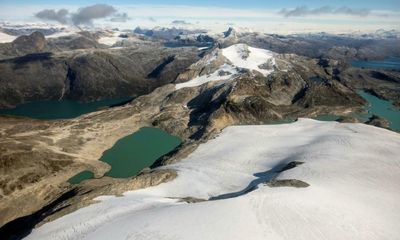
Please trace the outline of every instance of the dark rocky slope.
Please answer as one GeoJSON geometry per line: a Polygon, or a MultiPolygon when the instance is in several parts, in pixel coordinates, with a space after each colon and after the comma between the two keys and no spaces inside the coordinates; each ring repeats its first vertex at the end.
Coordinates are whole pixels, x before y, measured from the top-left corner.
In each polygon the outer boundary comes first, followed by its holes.
{"type": "Polygon", "coordinates": [[[124,96],[135,96],[145,94],[162,85],[174,81],[178,74],[198,59],[198,51],[194,48],[180,48],[168,49],[155,44],[147,45],[121,49],[113,49],[81,50],[51,53],[34,53],[19,57],[0,60],[0,107],[11,107],[25,102],[39,100],[53,100],[70,99],[82,101],[89,101],[124,96]]]}
{"type": "Polygon", "coordinates": [[[353,86],[354,88],[363,89],[368,91],[372,94],[380,98],[386,100],[392,100],[395,106],[400,107],[400,71],[378,70],[365,69],[353,68],[347,68],[341,72],[338,76],[341,82],[347,85],[353,86]]]}

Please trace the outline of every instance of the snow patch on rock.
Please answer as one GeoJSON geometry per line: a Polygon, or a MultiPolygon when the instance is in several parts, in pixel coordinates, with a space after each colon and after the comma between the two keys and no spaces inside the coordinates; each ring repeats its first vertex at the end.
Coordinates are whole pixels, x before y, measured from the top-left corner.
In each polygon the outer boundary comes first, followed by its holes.
{"type": "Polygon", "coordinates": [[[107,35],[100,37],[98,41],[100,44],[104,44],[110,46],[111,46],[120,41],[126,40],[126,38],[120,37],[122,33],[123,34],[125,33],[120,31],[114,31],[116,32],[108,33],[107,35]]]}
{"type": "Polygon", "coordinates": [[[208,82],[212,82],[225,80],[229,80],[233,79],[236,75],[237,73],[237,69],[230,65],[226,64],[223,64],[219,69],[212,73],[211,74],[199,76],[187,82],[176,84],[175,89],[179,89],[187,87],[192,87],[199,86],[208,82]]]}

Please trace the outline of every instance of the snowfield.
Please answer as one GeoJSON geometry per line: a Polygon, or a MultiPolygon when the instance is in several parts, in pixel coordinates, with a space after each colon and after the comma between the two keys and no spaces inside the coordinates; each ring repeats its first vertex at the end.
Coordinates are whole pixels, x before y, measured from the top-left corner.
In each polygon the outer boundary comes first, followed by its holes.
{"type": "Polygon", "coordinates": [[[57,38],[70,36],[77,35],[79,33],[80,29],[72,28],[67,28],[59,32],[57,32],[53,34],[45,36],[47,38],[45,39],[57,38]]]}
{"type": "Polygon", "coordinates": [[[0,33],[0,43],[5,43],[14,41],[17,37],[15,36],[9,35],[5,33],[1,32],[0,33]]]}
{"type": "Polygon", "coordinates": [[[199,86],[208,82],[220,81],[225,80],[231,80],[235,77],[238,72],[236,68],[228,64],[223,64],[219,69],[212,73],[207,75],[202,75],[195,78],[189,81],[182,83],[177,84],[175,85],[175,89],[179,89],[187,87],[192,87],[199,86]]]}
{"type": "MultiPolygon", "coordinates": [[[[244,69],[261,73],[263,76],[267,76],[274,71],[275,62],[274,53],[268,50],[250,47],[245,44],[236,44],[229,47],[225,48],[221,50],[221,54],[227,59],[227,63],[221,65],[217,70],[210,74],[206,75],[202,75],[192,79],[186,82],[177,84],[175,86],[176,89],[180,89],[186,87],[193,87],[201,85],[210,82],[226,80],[233,80],[239,76],[240,69],[244,69]]],[[[205,63],[208,65],[213,63],[217,58],[217,56],[206,56],[210,59],[205,63]]],[[[202,60],[198,61],[201,62],[202,60]]]]}
{"type": "Polygon", "coordinates": [[[124,38],[120,37],[120,35],[125,33],[126,32],[116,31],[111,33],[110,33],[106,36],[101,37],[98,41],[99,43],[104,44],[110,46],[111,46],[120,41],[126,40],[126,38],[124,38]]]}
{"type": "Polygon", "coordinates": [[[400,239],[400,135],[394,132],[362,124],[348,124],[333,122],[323,122],[307,119],[301,119],[294,123],[278,125],[244,126],[234,126],[224,129],[219,136],[201,145],[185,159],[178,163],[165,167],[176,169],[179,175],[175,180],[150,188],[125,193],[123,197],[106,196],[98,198],[101,202],[82,209],[35,229],[27,239],[174,239],[261,239],[280,240],[363,239],[400,239]],[[273,180],[277,181],[294,178],[310,185],[300,189],[292,186],[271,187],[263,183],[273,180]],[[187,203],[179,200],[188,197],[210,200],[196,203],[187,203]],[[292,168],[283,168],[293,161],[304,162],[292,168]]]}
{"type": "Polygon", "coordinates": [[[46,38],[55,38],[67,36],[74,35],[83,30],[76,27],[62,24],[54,24],[35,22],[26,23],[28,22],[22,22],[18,23],[13,21],[13,23],[7,22],[0,22],[0,29],[7,29],[14,30],[15,36],[0,31],[0,43],[11,42],[20,36],[25,35],[29,35],[34,31],[38,31],[43,30],[42,32],[44,33],[46,38]]]}
{"type": "Polygon", "coordinates": [[[265,76],[267,76],[274,71],[271,69],[264,69],[260,66],[266,63],[269,63],[269,65],[274,66],[275,64],[274,53],[268,50],[250,47],[245,44],[236,44],[222,50],[223,55],[235,66],[240,68],[252,70],[257,71],[261,73],[265,76]]]}

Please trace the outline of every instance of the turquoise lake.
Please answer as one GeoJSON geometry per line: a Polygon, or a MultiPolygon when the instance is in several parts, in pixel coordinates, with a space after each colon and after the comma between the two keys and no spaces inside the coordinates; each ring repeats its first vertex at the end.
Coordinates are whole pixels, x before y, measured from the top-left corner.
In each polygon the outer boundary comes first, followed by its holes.
{"type": "Polygon", "coordinates": [[[368,105],[366,108],[367,114],[363,116],[361,116],[361,119],[364,120],[367,118],[371,117],[372,115],[376,115],[389,121],[390,123],[390,129],[400,132],[400,109],[396,108],[392,103],[391,101],[384,100],[377,97],[364,91],[357,91],[357,93],[367,101],[368,101],[368,105]]]}
{"type": "Polygon", "coordinates": [[[15,108],[9,109],[0,109],[0,115],[7,115],[22,116],[37,119],[43,119],[47,120],[56,119],[65,119],[74,118],[84,114],[96,111],[102,108],[109,107],[115,105],[119,105],[127,102],[133,99],[132,97],[123,97],[111,99],[92,102],[79,102],[70,100],[52,101],[37,101],[31,102],[24,104],[19,105],[15,108]]]}
{"type": "MultiPolygon", "coordinates": [[[[115,178],[125,178],[134,176],[141,172],[142,170],[151,166],[156,160],[172,151],[181,144],[181,140],[177,137],[169,134],[157,128],[144,127],[138,130],[138,131],[119,140],[109,149],[104,152],[100,160],[107,163],[111,166],[111,170],[104,175],[115,178]]],[[[89,171],[83,171],[68,180],[69,183],[73,184],[77,184],[84,180],[93,178],[93,173],[89,171]]]]}
{"type": "Polygon", "coordinates": [[[107,176],[117,178],[124,178],[134,176],[136,175],[145,168],[149,167],[158,159],[164,155],[172,151],[181,144],[181,140],[177,137],[169,134],[160,129],[145,127],[140,129],[136,132],[117,141],[113,147],[104,152],[100,160],[107,163],[112,167],[110,171],[105,174],[107,176]]]}

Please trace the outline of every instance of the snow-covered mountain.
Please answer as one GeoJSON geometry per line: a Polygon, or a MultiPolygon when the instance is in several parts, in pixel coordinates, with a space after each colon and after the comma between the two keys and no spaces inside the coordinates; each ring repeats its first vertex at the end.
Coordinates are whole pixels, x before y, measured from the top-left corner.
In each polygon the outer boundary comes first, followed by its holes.
{"type": "Polygon", "coordinates": [[[348,239],[397,239],[399,235],[400,205],[399,185],[400,181],[400,135],[390,131],[361,124],[347,124],[301,119],[295,123],[279,125],[249,126],[234,126],[226,128],[218,137],[203,144],[185,159],[178,163],[165,167],[175,169],[179,176],[173,181],[154,187],[125,193],[123,197],[106,196],[98,198],[99,202],[35,229],[27,239],[174,239],[290,239],[325,240],[348,239]]]}
{"type": "Polygon", "coordinates": [[[180,27],[178,28],[174,27],[170,28],[162,27],[146,28],[136,27],[133,31],[134,33],[144,35],[148,37],[152,37],[158,39],[170,40],[176,38],[177,36],[181,36],[182,38],[186,36],[196,36],[200,34],[204,34],[208,32],[206,30],[198,29],[189,29],[180,27]]]}
{"type": "Polygon", "coordinates": [[[276,54],[268,50],[251,47],[245,44],[236,44],[223,49],[216,49],[214,50],[199,61],[191,66],[188,71],[182,74],[178,77],[178,81],[184,81],[186,82],[176,84],[176,89],[198,86],[208,82],[226,80],[232,80],[239,76],[239,73],[245,71],[256,74],[262,74],[263,76],[267,76],[274,71],[275,62],[274,55],[276,54]]]}
{"type": "Polygon", "coordinates": [[[236,30],[234,28],[230,27],[229,26],[228,30],[223,33],[225,39],[226,38],[235,38],[237,37],[236,32],[236,30]]]}
{"type": "Polygon", "coordinates": [[[0,22],[0,43],[12,42],[14,40],[18,37],[24,35],[29,35],[35,32],[39,32],[43,34],[47,38],[55,38],[73,35],[83,30],[76,27],[67,25],[58,24],[36,23],[13,24],[8,22],[0,22]]]}
{"type": "Polygon", "coordinates": [[[126,40],[129,36],[123,37],[131,31],[122,31],[118,29],[102,28],[79,27],[68,25],[57,24],[39,23],[13,24],[6,22],[0,22],[0,43],[11,42],[19,36],[25,35],[29,35],[36,31],[41,33],[47,38],[56,38],[77,35],[79,32],[86,31],[99,35],[98,40],[99,43],[111,46],[120,41],[126,40]]]}

